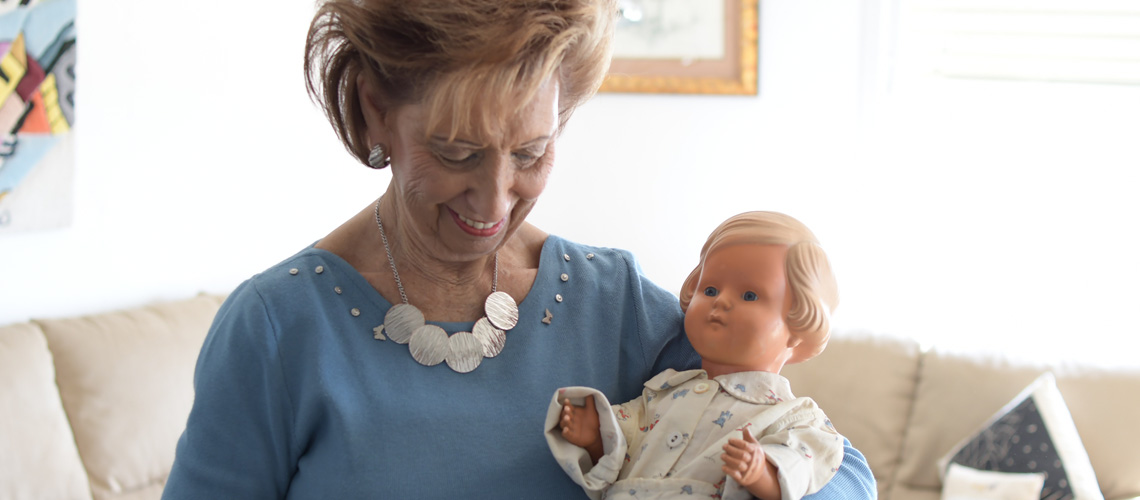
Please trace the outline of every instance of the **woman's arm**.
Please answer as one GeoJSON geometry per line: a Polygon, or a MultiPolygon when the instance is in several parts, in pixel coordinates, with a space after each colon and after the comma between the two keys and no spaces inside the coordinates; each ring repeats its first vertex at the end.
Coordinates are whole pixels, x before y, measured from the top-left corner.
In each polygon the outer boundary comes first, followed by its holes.
{"type": "Polygon", "coordinates": [[[232,293],[217,315],[200,353],[194,376],[195,399],[184,431],[178,443],[175,460],[162,496],[164,500],[215,498],[270,499],[283,498],[288,488],[293,460],[291,446],[293,411],[289,403],[272,323],[265,306],[253,284],[247,282],[232,293]]]}

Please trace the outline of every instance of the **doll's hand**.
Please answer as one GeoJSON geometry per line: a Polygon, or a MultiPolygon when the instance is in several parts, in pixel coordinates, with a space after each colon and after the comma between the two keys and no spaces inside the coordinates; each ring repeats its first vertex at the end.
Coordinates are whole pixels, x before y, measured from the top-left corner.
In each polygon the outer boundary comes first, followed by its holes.
{"type": "Polygon", "coordinates": [[[721,457],[725,464],[722,469],[726,475],[730,477],[758,498],[763,499],[778,499],[781,495],[776,468],[765,459],[765,454],[761,446],[751,433],[747,427],[743,431],[743,439],[731,439],[723,448],[725,452],[721,457]]]}
{"type": "Polygon", "coordinates": [[[586,449],[595,464],[603,454],[603,446],[601,441],[600,424],[594,399],[592,396],[585,398],[585,406],[574,406],[568,398],[563,400],[562,414],[559,423],[563,437],[572,444],[586,449]]]}

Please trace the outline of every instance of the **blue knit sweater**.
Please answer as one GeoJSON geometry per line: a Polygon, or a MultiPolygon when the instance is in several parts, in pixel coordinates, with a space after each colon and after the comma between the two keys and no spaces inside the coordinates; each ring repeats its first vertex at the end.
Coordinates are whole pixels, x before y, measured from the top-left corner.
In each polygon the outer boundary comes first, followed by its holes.
{"type": "MultiPolygon", "coordinates": [[[[629,252],[579,245],[551,235],[543,247],[538,274],[531,291],[519,305],[520,324],[508,332],[504,351],[467,374],[456,373],[443,364],[427,368],[413,361],[407,345],[374,339],[373,331],[391,305],[357,272],[336,255],[310,247],[240,285],[223,304],[202,348],[194,378],[196,397],[162,498],[320,499],[389,498],[583,498],[582,490],[563,473],[545,444],[543,423],[550,396],[558,387],[577,385],[597,388],[615,402],[636,398],[644,381],[666,368],[682,370],[700,365],[684,334],[677,298],[644,278],[629,252]]],[[[875,498],[874,481],[862,456],[850,446],[838,476],[813,498],[875,498]]],[[[436,323],[449,333],[471,331],[472,323],[436,323]]]]}

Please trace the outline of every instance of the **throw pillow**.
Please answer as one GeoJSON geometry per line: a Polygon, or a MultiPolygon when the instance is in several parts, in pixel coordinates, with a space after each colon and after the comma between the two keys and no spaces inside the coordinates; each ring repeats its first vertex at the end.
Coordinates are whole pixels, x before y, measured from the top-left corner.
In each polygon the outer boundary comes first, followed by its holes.
{"type": "Polygon", "coordinates": [[[952,462],[945,476],[942,493],[942,500],[1037,500],[1041,498],[1045,477],[1044,473],[1012,473],[975,470],[952,462]]]}
{"type": "Polygon", "coordinates": [[[1062,398],[1052,373],[1044,373],[990,419],[973,435],[966,438],[939,461],[939,469],[944,478],[951,462],[977,470],[1022,473],[1041,473],[1045,477],[1040,499],[1045,500],[1103,500],[1091,463],[1080,439],[1070,413],[1062,398]]]}

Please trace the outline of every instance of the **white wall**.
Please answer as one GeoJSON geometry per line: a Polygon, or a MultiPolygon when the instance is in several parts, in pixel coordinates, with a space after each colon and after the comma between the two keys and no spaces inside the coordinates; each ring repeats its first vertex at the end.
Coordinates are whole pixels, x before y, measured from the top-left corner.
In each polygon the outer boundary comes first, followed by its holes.
{"type": "MultiPolygon", "coordinates": [[[[870,102],[860,100],[875,93],[861,71],[861,5],[845,0],[764,0],[761,13],[761,88],[759,97],[633,95],[601,95],[579,111],[560,142],[554,178],[530,220],[549,231],[584,242],[632,249],[651,278],[675,290],[692,266],[707,233],[723,219],[744,209],[784,210],[811,225],[828,249],[840,279],[843,301],[835,320],[840,327],[907,335],[950,348],[1009,351],[1016,355],[1135,364],[1126,347],[1135,346],[1140,254],[1140,147],[1136,146],[1140,90],[1122,87],[1094,89],[1046,86],[960,85],[870,102]]],[[[0,238],[0,324],[36,317],[72,315],[189,296],[199,291],[226,292],[242,280],[318,239],[380,194],[389,176],[354,164],[303,91],[301,56],[312,4],[309,0],[239,0],[210,7],[197,3],[80,0],[75,223],[67,229],[0,238]]]]}
{"type": "Polygon", "coordinates": [[[0,323],[32,317],[70,315],[188,296],[200,291],[224,292],[255,272],[315,241],[379,192],[384,180],[354,166],[305,94],[301,70],[304,37],[313,8],[308,0],[287,1],[253,0],[216,3],[214,8],[200,2],[98,2],[79,0],[78,27],[77,152],[75,216],[71,229],[9,236],[0,241],[0,323]]]}

